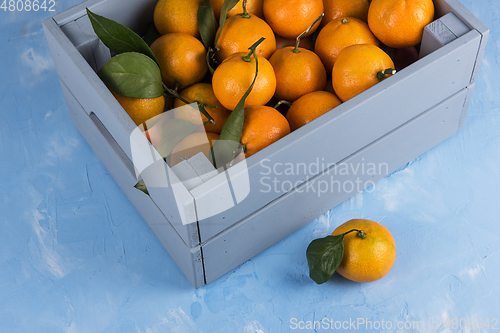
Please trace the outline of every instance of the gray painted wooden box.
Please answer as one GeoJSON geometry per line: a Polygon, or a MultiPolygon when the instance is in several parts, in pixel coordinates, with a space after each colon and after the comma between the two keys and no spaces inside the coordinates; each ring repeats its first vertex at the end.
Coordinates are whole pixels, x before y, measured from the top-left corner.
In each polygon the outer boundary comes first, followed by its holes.
{"type": "Polygon", "coordinates": [[[210,178],[201,178],[197,187],[185,187],[163,161],[158,164],[157,177],[161,173],[169,174],[176,185],[151,188],[149,197],[135,188],[137,167],[133,164],[133,150],[138,147],[150,152],[152,147],[143,135],[134,135],[137,128],[95,73],[110,57],[110,51],[95,37],[84,8],[126,25],[141,35],[145,32],[144,18],[151,18],[156,0],[135,1],[129,0],[88,0],[44,22],[44,28],[72,120],[145,220],[195,288],[213,281],[301,227],[328,210],[357,193],[454,134],[463,124],[488,35],[488,29],[456,0],[435,0],[437,20],[425,28],[420,60],[247,159],[243,167],[233,167],[210,178]]]}

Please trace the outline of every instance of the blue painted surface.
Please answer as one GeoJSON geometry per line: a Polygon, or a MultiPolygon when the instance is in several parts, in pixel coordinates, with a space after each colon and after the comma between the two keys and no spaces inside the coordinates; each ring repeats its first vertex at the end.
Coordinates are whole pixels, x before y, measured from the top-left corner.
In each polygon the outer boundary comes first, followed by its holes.
{"type": "MultiPolygon", "coordinates": [[[[390,332],[494,332],[500,329],[500,281],[500,213],[500,83],[500,45],[499,32],[500,2],[496,0],[462,0],[463,4],[492,30],[465,125],[457,134],[366,191],[345,202],[208,286],[194,290],[73,125],[69,117],[41,25],[42,20],[55,14],[46,12],[17,13],[0,11],[0,332],[287,332],[310,321],[322,321],[318,331],[327,326],[344,325],[339,331],[383,331],[354,325],[365,320],[374,326],[391,323],[390,332]],[[367,218],[382,222],[392,233],[397,243],[397,257],[394,267],[384,279],[368,284],[353,283],[337,275],[320,287],[309,279],[305,251],[310,241],[328,234],[337,226],[351,218],[367,218]],[[467,329],[459,329],[461,318],[467,322],[467,329]],[[414,321],[423,322],[420,328],[412,327],[414,321]],[[397,329],[398,324],[407,324],[407,329],[397,329]],[[476,328],[480,320],[484,327],[476,328]]],[[[56,1],[57,13],[76,4],[79,0],[56,1]]]]}

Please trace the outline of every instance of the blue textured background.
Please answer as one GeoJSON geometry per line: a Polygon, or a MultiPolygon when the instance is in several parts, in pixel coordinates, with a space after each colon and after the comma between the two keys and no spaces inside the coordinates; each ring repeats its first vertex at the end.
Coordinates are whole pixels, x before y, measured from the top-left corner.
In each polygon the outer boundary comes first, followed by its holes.
{"type": "MultiPolygon", "coordinates": [[[[377,184],[374,192],[358,194],[208,286],[195,291],[70,121],[41,24],[53,12],[0,12],[0,332],[294,332],[294,321],[333,320],[352,322],[362,318],[374,322],[391,321],[395,332],[397,322],[424,321],[425,327],[400,330],[406,332],[485,332],[500,330],[500,281],[500,165],[500,41],[498,37],[500,4],[498,0],[462,0],[463,4],[490,28],[491,32],[465,125],[457,134],[377,184]],[[327,283],[317,287],[309,278],[305,250],[311,240],[329,234],[335,227],[351,218],[367,218],[379,221],[390,229],[397,243],[397,257],[394,267],[384,279],[368,284],[353,283],[336,275],[327,283]],[[462,319],[490,323],[490,328],[454,330],[453,319],[462,319]],[[437,329],[429,325],[429,319],[438,324],[437,329]]],[[[56,11],[60,12],[79,2],[75,0],[56,0],[56,11]]]]}

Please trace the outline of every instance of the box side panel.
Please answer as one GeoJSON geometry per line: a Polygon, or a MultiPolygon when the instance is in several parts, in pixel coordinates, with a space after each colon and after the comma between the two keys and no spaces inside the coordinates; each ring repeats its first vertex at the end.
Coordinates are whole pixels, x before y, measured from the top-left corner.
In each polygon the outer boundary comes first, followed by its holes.
{"type": "Polygon", "coordinates": [[[153,13],[157,0],[144,0],[140,1],[128,0],[87,0],[61,13],[54,16],[55,22],[60,26],[76,20],[86,15],[86,8],[89,8],[94,13],[116,21],[130,28],[140,35],[144,34],[148,25],[153,19],[153,13]]]}
{"type": "Polygon", "coordinates": [[[471,101],[475,86],[475,83],[471,83],[467,88],[467,93],[465,99],[464,105],[462,111],[459,122],[459,128],[462,128],[465,122],[466,117],[469,106],[471,101]]]}
{"type": "MultiPolygon", "coordinates": [[[[98,77],[94,71],[61,30],[54,21],[48,20],[43,23],[51,52],[59,77],[88,115],[93,111],[126,155],[130,161],[134,161],[134,151],[137,161],[137,151],[144,152],[150,152],[154,150],[144,135],[134,135],[137,131],[137,127],[98,77]],[[133,150],[132,147],[139,147],[133,150]]],[[[194,205],[194,201],[188,191],[177,185],[175,194],[172,187],[164,187],[158,188],[151,192],[151,197],[162,211],[189,247],[199,244],[198,228],[196,223],[183,226],[182,220],[190,220],[194,205]],[[187,212],[189,216],[181,215],[181,212],[187,212]],[[176,199],[182,197],[182,201],[176,199]]],[[[168,170],[166,164],[164,170],[168,170]]],[[[149,159],[153,157],[150,153],[149,159]]]]}
{"type": "MultiPolygon", "coordinates": [[[[314,176],[330,165],[338,162],[425,111],[438,104],[469,85],[477,55],[481,36],[477,31],[472,30],[389,78],[351,99],[247,159],[250,192],[242,203],[221,213],[199,222],[202,243],[213,236],[277,198],[286,188],[280,189],[279,193],[260,183],[264,175],[272,178],[267,181],[291,184],[288,190],[314,176]],[[304,171],[285,174],[284,169],[288,164],[295,165],[302,164],[304,171]],[[280,166],[279,172],[274,171],[274,166],[280,166]]],[[[215,197],[223,199],[227,192],[222,185],[226,180],[224,175],[219,175],[191,191],[196,202],[215,201],[215,197]]]]}
{"type": "MultiPolygon", "coordinates": [[[[355,191],[350,191],[356,182],[360,182],[363,188],[371,185],[385,175],[383,174],[342,174],[333,167],[328,171],[305,183],[215,237],[202,245],[206,278],[207,284],[214,280],[311,221],[311,220],[355,194],[355,191]],[[349,184],[346,191],[345,184],[349,184]]],[[[465,89],[449,99],[388,134],[344,160],[343,164],[355,167],[373,163],[378,166],[385,166],[390,173],[452,135],[457,131],[462,111],[469,90],[465,89]]]]}
{"type": "Polygon", "coordinates": [[[81,45],[97,39],[97,36],[94,32],[89,18],[86,15],[74,21],[72,21],[60,27],[60,28],[72,43],[77,48],[81,45]]]}
{"type": "Polygon", "coordinates": [[[47,20],[44,24],[46,31],[46,35],[57,72],[59,76],[88,114],[91,112],[99,112],[98,116],[108,129],[128,157],[132,158],[130,148],[124,149],[130,145],[130,134],[137,128],[130,118],[114,99],[106,87],[98,77],[94,71],[58,26],[53,21],[47,20]]]}
{"type": "Polygon", "coordinates": [[[85,16],[60,27],[62,31],[92,68],[96,72],[101,69],[104,64],[111,59],[111,52],[98,38],[95,34],[87,16],[85,16]]]}
{"type": "Polygon", "coordinates": [[[170,224],[149,196],[134,188],[135,180],[133,167],[126,156],[93,113],[89,117],[62,81],[61,84],[69,112],[73,121],[86,140],[124,192],[148,224],[193,286],[197,288],[204,284],[204,278],[200,247],[188,248],[179,235],[170,224]]]}
{"type": "Polygon", "coordinates": [[[425,26],[422,38],[422,40],[419,52],[419,57],[421,58],[431,53],[468,32],[472,30],[453,13],[449,13],[442,17],[425,26]]]}
{"type": "Polygon", "coordinates": [[[483,23],[464,6],[457,0],[434,0],[437,15],[441,16],[446,14],[452,12],[463,21],[467,25],[481,34],[482,38],[479,48],[478,53],[477,61],[475,65],[472,77],[472,81],[475,81],[478,75],[480,67],[481,62],[484,54],[487,41],[489,34],[489,30],[487,26],[483,23]]]}
{"type": "Polygon", "coordinates": [[[436,17],[440,17],[452,12],[471,28],[476,30],[482,34],[489,30],[484,24],[463,5],[461,4],[459,0],[434,0],[436,17]]]}

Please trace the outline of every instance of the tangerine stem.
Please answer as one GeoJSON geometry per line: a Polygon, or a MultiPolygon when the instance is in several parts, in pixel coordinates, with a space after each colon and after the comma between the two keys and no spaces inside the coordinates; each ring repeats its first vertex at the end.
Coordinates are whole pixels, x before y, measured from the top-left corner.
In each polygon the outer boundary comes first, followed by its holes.
{"type": "Polygon", "coordinates": [[[392,68],[390,68],[382,70],[377,73],[377,77],[379,80],[383,80],[387,78],[388,76],[393,75],[396,73],[396,70],[392,68]]]}
{"type": "Polygon", "coordinates": [[[247,11],[246,8],[246,6],[247,0],[243,0],[243,5],[242,3],[243,10],[243,14],[241,14],[241,17],[244,18],[250,18],[250,16],[247,11]]]}
{"type": "Polygon", "coordinates": [[[261,42],[265,40],[265,37],[261,37],[260,39],[251,46],[249,48],[250,52],[244,57],[243,58],[244,61],[249,62],[251,61],[251,55],[254,54],[255,59],[256,57],[255,51],[257,47],[261,42]]]}
{"type": "Polygon", "coordinates": [[[300,41],[300,39],[303,35],[308,33],[312,28],[324,15],[324,13],[322,13],[309,27],[296,38],[296,45],[292,52],[297,53],[301,52],[298,49],[300,41]]]}
{"type": "Polygon", "coordinates": [[[285,104],[289,106],[293,105],[292,104],[292,103],[285,100],[281,100],[272,108],[277,109],[280,105],[285,104]]]}
{"type": "MultiPolygon", "coordinates": [[[[171,89],[167,87],[163,82],[162,84],[164,91],[168,92],[173,97],[177,98],[186,104],[190,104],[193,102],[190,102],[182,97],[178,94],[177,89],[178,86],[176,86],[176,89],[171,89]]],[[[196,102],[201,113],[207,117],[207,122],[211,124],[215,124],[215,121],[210,115],[204,108],[204,104],[201,103],[197,101],[194,102],[196,102]]],[[[213,107],[214,108],[215,106],[206,105],[209,107],[213,107]]]]}
{"type": "Polygon", "coordinates": [[[361,239],[364,239],[366,237],[366,233],[362,230],[359,230],[356,236],[357,237],[361,239]]]}
{"type": "Polygon", "coordinates": [[[166,91],[171,95],[174,97],[179,99],[186,104],[190,104],[192,103],[188,101],[181,97],[178,93],[176,87],[175,89],[171,89],[169,88],[164,84],[162,84],[163,86],[164,91],[166,91]]]}
{"type": "Polygon", "coordinates": [[[175,85],[174,90],[177,94],[179,88],[181,84],[179,82],[175,82],[175,85]]]}
{"type": "Polygon", "coordinates": [[[199,104],[203,105],[204,107],[213,108],[218,108],[215,106],[211,105],[202,103],[196,100],[195,102],[197,102],[199,104]]]}
{"type": "Polygon", "coordinates": [[[352,232],[355,231],[357,232],[356,237],[361,238],[359,239],[364,239],[366,237],[366,233],[364,231],[357,229],[352,229],[342,234],[344,237],[347,234],[352,232]]]}

